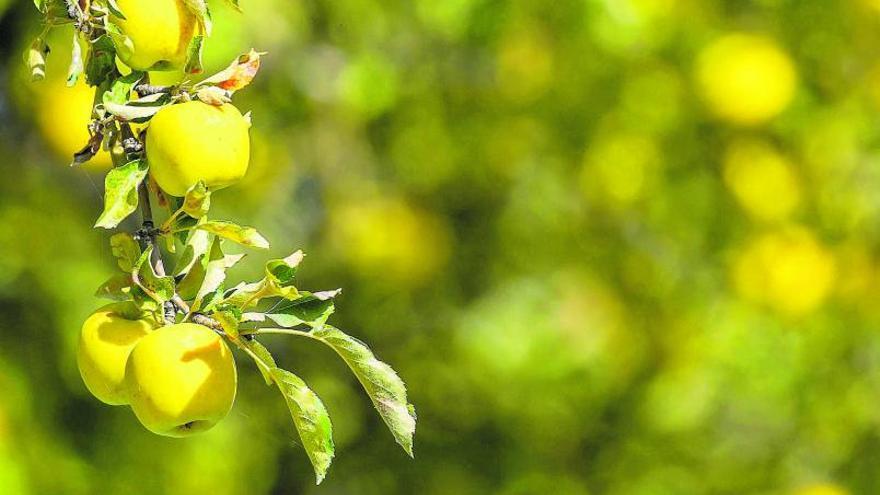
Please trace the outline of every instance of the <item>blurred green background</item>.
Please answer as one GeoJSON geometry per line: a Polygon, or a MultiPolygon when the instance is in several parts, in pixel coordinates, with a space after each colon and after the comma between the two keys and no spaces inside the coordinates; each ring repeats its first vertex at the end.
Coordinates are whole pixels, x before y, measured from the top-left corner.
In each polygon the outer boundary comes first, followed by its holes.
{"type": "MultiPolygon", "coordinates": [[[[205,435],[181,441],[151,435],[125,409],[106,406],[89,396],[76,370],[74,351],[80,324],[101,303],[91,294],[114,268],[105,232],[90,228],[101,208],[102,165],[69,169],[67,156],[83,143],[90,96],[85,88],[64,89],[70,27],[53,38],[48,81],[30,84],[20,55],[40,26],[31,1],[0,0],[0,240],[0,494],[602,494],[625,495],[754,494],[842,495],[880,493],[880,38],[880,2],[873,0],[563,0],[325,1],[242,0],[243,15],[215,1],[215,33],[207,46],[206,69],[211,74],[251,47],[270,52],[254,84],[236,95],[236,105],[253,113],[251,172],[243,184],[215,195],[215,216],[256,226],[273,242],[272,257],[303,248],[309,255],[300,273],[305,289],[343,288],[335,323],[365,341],[406,379],[419,415],[414,462],[396,446],[354,379],[331,351],[311,342],[281,338],[265,339],[282,365],[299,373],[326,401],[336,429],[337,458],[325,483],[317,487],[282,400],[243,358],[239,396],[230,417],[205,435]]],[[[230,274],[235,280],[256,275],[267,256],[257,252],[230,274]]]]}

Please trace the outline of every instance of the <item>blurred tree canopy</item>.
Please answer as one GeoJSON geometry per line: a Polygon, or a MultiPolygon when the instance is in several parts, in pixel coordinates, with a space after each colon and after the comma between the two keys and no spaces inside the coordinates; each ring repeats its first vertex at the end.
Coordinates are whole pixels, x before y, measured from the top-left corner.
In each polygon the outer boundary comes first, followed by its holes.
{"type": "MultiPolygon", "coordinates": [[[[214,196],[222,216],[257,225],[278,246],[299,246],[309,254],[300,274],[311,287],[343,286],[337,324],[362,338],[403,375],[419,413],[414,462],[399,451],[355,382],[330,352],[306,341],[268,340],[280,362],[302,374],[325,400],[334,420],[339,457],[319,489],[282,404],[249,366],[241,366],[241,390],[231,416],[208,434],[187,440],[162,439],[143,430],[127,413],[92,400],[77,374],[74,349],[80,324],[101,303],[92,295],[113,262],[104,233],[90,229],[100,209],[105,159],[83,168],[68,168],[70,154],[83,144],[90,96],[84,87],[64,88],[71,28],[52,38],[46,82],[29,83],[20,56],[40,27],[30,2],[0,2],[0,249],[0,494],[184,493],[249,494],[600,494],[640,495],[747,494],[847,495],[880,492],[880,167],[880,1],[744,0],[685,2],[666,0],[416,0],[411,2],[242,0],[243,14],[215,1],[215,31],[206,48],[205,70],[211,74],[251,47],[269,52],[253,88],[235,98],[240,109],[253,111],[252,170],[243,184],[214,196]]],[[[235,269],[244,277],[262,269],[255,258],[235,269]]]]}

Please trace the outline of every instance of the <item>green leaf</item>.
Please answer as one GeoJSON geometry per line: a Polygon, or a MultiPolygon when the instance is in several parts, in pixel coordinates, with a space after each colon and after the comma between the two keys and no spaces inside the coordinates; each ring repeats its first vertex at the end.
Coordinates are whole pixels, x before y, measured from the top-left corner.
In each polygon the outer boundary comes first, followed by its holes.
{"type": "Polygon", "coordinates": [[[261,299],[271,297],[281,297],[291,300],[298,298],[300,294],[293,283],[297,268],[304,256],[300,250],[285,258],[267,261],[265,270],[266,276],[259,282],[246,284],[242,283],[235,287],[232,292],[224,301],[237,306],[243,311],[258,304],[261,299]]]}
{"type": "Polygon", "coordinates": [[[335,449],[332,436],[332,425],[326,408],[320,399],[298,376],[277,367],[271,367],[269,372],[284,397],[303,446],[314,468],[317,484],[321,483],[325,476],[334,456],[335,449]]]}
{"type": "Polygon", "coordinates": [[[175,293],[175,285],[173,277],[167,276],[159,277],[155,272],[151,261],[151,257],[153,252],[153,246],[149,245],[138,260],[132,272],[132,277],[136,285],[142,289],[146,294],[160,304],[171,300],[175,293]]]}
{"type": "Polygon", "coordinates": [[[260,360],[268,366],[262,366],[258,364],[257,368],[259,369],[267,385],[270,386],[274,384],[274,380],[270,372],[270,370],[277,367],[275,360],[267,348],[257,341],[255,340],[243,340],[242,344],[256,354],[260,360]]]}
{"type": "Polygon", "coordinates": [[[120,167],[115,168],[108,172],[105,179],[104,210],[94,226],[109,229],[115,228],[123,220],[136,210],[138,203],[138,196],[137,189],[146,176],[148,171],[146,160],[134,160],[120,167]]]}
{"type": "Polygon", "coordinates": [[[266,276],[279,287],[287,287],[292,286],[297,272],[298,267],[304,258],[304,254],[300,249],[286,258],[267,261],[266,268],[266,276]]]}
{"type": "Polygon", "coordinates": [[[231,222],[221,221],[206,221],[196,226],[196,228],[207,231],[218,236],[232,241],[245,246],[263,249],[269,249],[269,244],[267,240],[253,228],[240,226],[231,222]]]}
{"type": "Polygon", "coordinates": [[[319,328],[324,325],[335,309],[333,302],[333,298],[340,293],[341,289],[314,293],[300,292],[300,297],[265,315],[280,326],[288,328],[306,324],[319,328]]]}
{"type": "Polygon", "coordinates": [[[329,325],[323,325],[309,334],[331,347],[350,367],[364,388],[397,442],[409,455],[413,456],[413,439],[416,423],[414,407],[408,403],[405,384],[389,365],[377,359],[370,349],[362,342],[329,325]]]}
{"type": "Polygon", "coordinates": [[[224,302],[237,306],[244,311],[250,307],[255,306],[264,295],[266,290],[266,282],[265,279],[259,282],[249,283],[243,282],[234,287],[230,295],[224,299],[224,302]]]}
{"type": "Polygon", "coordinates": [[[124,301],[132,299],[131,288],[133,281],[130,274],[120,274],[112,277],[103,283],[95,292],[95,296],[116,301],[124,301]]]}
{"type": "Polygon", "coordinates": [[[211,316],[220,323],[225,333],[234,340],[238,340],[239,336],[238,328],[241,321],[242,315],[241,311],[236,307],[227,305],[227,306],[217,309],[211,313],[211,316]]]}
{"type": "Polygon", "coordinates": [[[84,69],[84,65],[82,55],[82,49],[80,44],[78,31],[74,30],[72,41],[71,56],[71,62],[69,66],[67,78],[66,82],[68,87],[74,86],[78,80],[84,69]]]}
{"type": "Polygon", "coordinates": [[[191,40],[187,50],[187,61],[184,68],[185,73],[190,74],[198,74],[203,72],[202,56],[205,38],[203,35],[196,35],[191,40]]]}
{"type": "Polygon", "coordinates": [[[114,80],[109,90],[104,92],[102,96],[102,100],[105,106],[109,103],[123,105],[128,102],[131,97],[132,92],[135,86],[140,83],[144,76],[144,72],[134,71],[127,75],[114,80]]]}
{"type": "Polygon", "coordinates": [[[198,291],[195,297],[195,302],[193,306],[193,311],[201,309],[202,301],[206,295],[215,291],[221,286],[226,277],[226,270],[234,265],[243,258],[243,255],[225,255],[222,250],[220,239],[215,238],[208,255],[204,256],[204,274],[202,282],[198,291]]]}
{"type": "Polygon", "coordinates": [[[199,181],[189,189],[185,196],[181,210],[191,217],[199,219],[203,217],[208,213],[210,206],[210,200],[211,194],[207,187],[203,181],[199,181]]]}
{"type": "Polygon", "coordinates": [[[44,34],[34,39],[25,54],[24,59],[31,74],[31,81],[39,81],[45,79],[46,67],[46,57],[50,51],[44,37],[48,29],[43,32],[44,34]]]}
{"type": "Polygon", "coordinates": [[[87,83],[92,86],[98,86],[105,82],[116,69],[115,62],[115,56],[116,50],[113,41],[109,35],[105,34],[92,41],[86,60],[84,69],[87,83]]]}
{"type": "Polygon", "coordinates": [[[228,4],[234,8],[236,10],[240,12],[242,10],[239,4],[239,0],[226,0],[228,4]]]}
{"type": "Polygon", "coordinates": [[[112,253],[117,259],[120,269],[129,274],[134,268],[142,253],[140,247],[131,234],[123,232],[112,235],[110,241],[112,253]]]}
{"type": "Polygon", "coordinates": [[[173,275],[177,276],[185,274],[189,271],[202,255],[208,252],[212,245],[211,235],[205,231],[193,230],[187,239],[182,253],[172,273],[173,275]]]}
{"type": "Polygon", "coordinates": [[[115,0],[107,0],[106,2],[108,9],[113,16],[120,18],[118,19],[126,20],[126,18],[115,0]]]}

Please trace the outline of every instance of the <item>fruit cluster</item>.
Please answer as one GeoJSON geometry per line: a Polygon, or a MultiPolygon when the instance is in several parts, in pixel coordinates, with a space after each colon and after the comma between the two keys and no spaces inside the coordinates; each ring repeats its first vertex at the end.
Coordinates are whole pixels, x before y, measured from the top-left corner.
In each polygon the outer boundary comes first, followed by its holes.
{"type": "Polygon", "coordinates": [[[48,27],[28,52],[27,61],[36,80],[45,74],[46,34],[54,25],[74,23],[74,54],[84,40],[87,54],[74,56],[67,85],[75,85],[81,73],[96,90],[89,126],[89,142],[74,155],[74,164],[84,163],[108,150],[114,165],[105,178],[104,208],[95,226],[114,230],[140,208],[141,226],[135,232],[116,232],[109,240],[121,273],[109,278],[96,294],[115,301],[90,315],[81,328],[77,361],[85,385],[96,398],[110,405],[128,405],[145,428],[162,436],[183,437],[209,430],[229,413],[237,393],[237,368],[227,343],[251,357],[268,385],[280,390],[319,482],[324,478],[335,454],[330,417],[323,403],[301,378],[277,365],[270,352],[256,338],[264,334],[283,334],[312,339],[331,347],[353,371],[397,441],[410,456],[416,418],[402,379],[363,343],[328,324],[339,289],[311,293],[295,286],[296,271],[304,256],[301,251],[266,262],[263,280],[226,287],[226,272],[244,256],[223,251],[229,241],[248,248],[269,249],[269,242],[253,228],[208,218],[213,192],[236,183],[248,172],[250,119],[231,104],[232,94],[250,84],[259,70],[261,54],[253,50],[236,59],[224,70],[195,84],[185,80],[169,86],[152,86],[149,71],[182,69],[191,75],[200,72],[200,53],[212,22],[205,0],[35,0],[48,27]],[[179,254],[174,265],[164,263],[169,254],[179,254]]]}
{"type": "Polygon", "coordinates": [[[140,422],[148,429],[157,434],[174,437],[183,437],[210,429],[230,411],[236,394],[237,372],[230,350],[219,335],[205,326],[189,323],[161,326],[130,303],[113,303],[98,310],[85,321],[81,331],[77,359],[80,372],[89,391],[102,402],[112,405],[130,405],[140,422]]]}

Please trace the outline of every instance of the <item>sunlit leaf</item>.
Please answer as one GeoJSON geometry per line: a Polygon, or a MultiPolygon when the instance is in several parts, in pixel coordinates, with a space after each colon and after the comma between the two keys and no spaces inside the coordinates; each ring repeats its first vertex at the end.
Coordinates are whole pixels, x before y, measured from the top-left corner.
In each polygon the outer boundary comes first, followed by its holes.
{"type": "Polygon", "coordinates": [[[115,168],[108,172],[105,179],[105,186],[104,209],[95,226],[109,229],[114,228],[124,219],[134,212],[138,204],[138,196],[137,189],[148,173],[148,166],[145,160],[134,160],[120,167],[115,168]]]}
{"type": "Polygon", "coordinates": [[[78,31],[74,31],[72,40],[71,51],[71,61],[69,67],[66,81],[68,87],[74,86],[77,82],[84,69],[84,65],[82,55],[82,49],[80,43],[78,31]]]}
{"type": "Polygon", "coordinates": [[[118,266],[125,272],[129,273],[133,270],[141,255],[141,249],[139,245],[132,235],[126,232],[121,232],[113,235],[110,240],[112,254],[117,258],[118,266]]]}
{"type": "Polygon", "coordinates": [[[189,74],[197,74],[203,71],[202,57],[205,38],[203,35],[196,35],[191,40],[187,50],[187,61],[183,71],[189,74]]]}
{"type": "Polygon", "coordinates": [[[153,247],[151,244],[142,254],[132,272],[132,276],[135,283],[140,288],[149,296],[161,304],[172,299],[175,293],[175,285],[173,277],[169,276],[159,276],[155,273],[151,258],[153,251],[153,247]]]}
{"type": "Polygon", "coordinates": [[[234,92],[250,84],[259,70],[260,66],[260,57],[264,54],[251,49],[248,53],[241,55],[224,70],[200,82],[198,86],[213,85],[230,92],[234,92]]]}
{"type": "Polygon", "coordinates": [[[144,78],[144,72],[134,71],[129,74],[118,78],[114,80],[109,90],[104,92],[102,96],[102,100],[106,106],[109,103],[122,105],[126,104],[129,100],[134,87],[144,78]]]}
{"type": "Polygon", "coordinates": [[[274,384],[274,380],[270,370],[277,367],[275,360],[267,348],[257,341],[255,340],[242,340],[242,344],[256,354],[262,362],[266,363],[267,366],[258,365],[257,367],[261,373],[267,385],[270,386],[274,384]]]}
{"type": "Polygon", "coordinates": [[[340,293],[341,289],[314,293],[300,291],[300,297],[273,310],[265,316],[280,326],[290,328],[305,324],[320,328],[334,312],[333,298],[340,293]]]}
{"type": "Polygon", "coordinates": [[[298,376],[274,366],[269,372],[284,397],[303,446],[314,468],[317,484],[321,483],[325,476],[334,456],[335,449],[332,434],[332,425],[326,408],[318,396],[298,376]]]}
{"type": "Polygon", "coordinates": [[[389,428],[396,441],[411,457],[413,454],[413,439],[416,423],[414,407],[408,403],[405,384],[391,367],[378,359],[365,344],[330,325],[323,325],[310,332],[312,336],[330,346],[348,365],[363,386],[383,420],[389,428]]]}
{"type": "Polygon", "coordinates": [[[95,292],[95,296],[116,301],[125,301],[131,299],[131,287],[133,281],[130,273],[116,275],[104,282],[95,292]]]}
{"type": "Polygon", "coordinates": [[[46,57],[49,53],[49,48],[43,36],[41,35],[33,40],[25,54],[24,59],[31,74],[31,80],[36,81],[44,79],[46,71],[46,57]]]}
{"type": "Polygon", "coordinates": [[[254,228],[241,226],[231,222],[221,221],[207,221],[195,226],[200,229],[245,246],[263,249],[269,249],[269,242],[258,232],[254,228]]]}
{"type": "Polygon", "coordinates": [[[210,200],[211,194],[207,187],[203,181],[199,181],[189,189],[185,196],[181,207],[182,211],[191,217],[196,218],[201,218],[207,214],[210,208],[210,200]]]}

